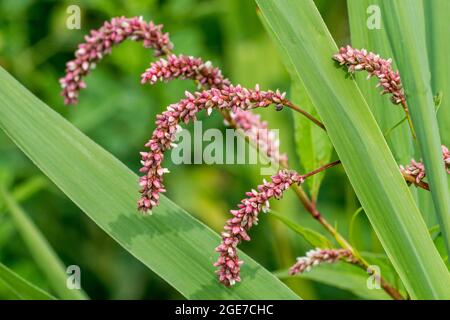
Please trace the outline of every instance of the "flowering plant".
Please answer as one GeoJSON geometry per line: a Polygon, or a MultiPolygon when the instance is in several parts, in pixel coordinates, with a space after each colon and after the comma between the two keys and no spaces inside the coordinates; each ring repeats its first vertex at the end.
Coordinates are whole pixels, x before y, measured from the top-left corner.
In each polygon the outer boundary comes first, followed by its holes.
{"type": "MultiPolygon", "coordinates": [[[[75,54],[76,58],[66,64],[66,75],[60,80],[66,104],[77,103],[79,89],[87,87],[82,79],[104,55],[111,52],[112,46],[119,44],[126,39],[143,42],[144,47],[155,49],[155,56],[168,55],[151,64],[141,77],[141,84],[154,84],[159,81],[166,82],[177,78],[194,80],[200,90],[192,93],[186,91],[184,99],[168,106],[167,110],[157,116],[155,123],[156,127],[150,139],[145,145],[149,150],[141,153],[141,169],[139,210],[144,213],[148,213],[159,204],[160,194],[166,192],[162,176],[170,171],[163,167],[164,154],[176,145],[176,134],[181,130],[180,123],[188,123],[192,120],[196,120],[198,113],[205,110],[209,116],[214,109],[220,112],[227,118],[232,119],[234,128],[252,132],[268,127],[266,123],[260,121],[250,110],[274,105],[277,112],[286,106],[299,113],[326,131],[326,126],[316,118],[287,99],[286,94],[279,91],[262,91],[257,84],[254,90],[231,84],[229,79],[223,77],[221,70],[200,58],[182,55],[176,55],[171,52],[173,46],[167,33],[163,33],[161,25],[156,25],[152,22],[147,23],[140,17],[129,18],[119,17],[105,23],[100,29],[91,31],[85,43],[80,44],[75,54]]],[[[261,185],[246,194],[236,210],[231,210],[232,217],[227,221],[222,234],[222,242],[215,250],[221,254],[216,263],[219,280],[228,287],[240,281],[240,267],[243,262],[238,257],[237,246],[242,240],[249,241],[248,231],[258,223],[258,216],[261,211],[270,212],[269,199],[280,199],[286,190],[295,185],[300,200],[313,217],[333,235],[342,248],[318,248],[299,259],[290,270],[291,275],[302,273],[323,262],[333,263],[341,260],[368,269],[369,265],[355,249],[325,219],[316,208],[316,203],[311,201],[301,188],[301,184],[309,177],[339,164],[338,160],[303,175],[289,169],[287,156],[279,154],[272,141],[259,140],[259,136],[252,135],[256,146],[262,146],[266,156],[281,164],[284,168],[261,185]]],[[[392,59],[384,59],[371,51],[354,49],[349,45],[341,48],[332,58],[342,65],[346,65],[350,74],[359,71],[366,71],[369,78],[373,76],[379,79],[378,86],[383,88],[382,94],[390,94],[392,103],[396,105],[401,105],[410,126],[412,136],[416,139],[399,72],[392,69],[392,59]]],[[[428,184],[422,181],[425,176],[425,168],[423,163],[412,160],[411,164],[406,166],[400,165],[400,170],[407,183],[429,190],[428,184]]],[[[382,278],[382,285],[386,292],[396,299],[403,299],[402,295],[382,278]]],[[[449,173],[450,159],[448,149],[442,145],[443,163],[449,173]]]]}
{"type": "MultiPolygon", "coordinates": [[[[186,1],[173,13],[174,1],[151,1],[154,21],[170,21],[166,27],[139,17],[115,17],[101,24],[105,16],[126,12],[110,8],[98,21],[89,12],[78,27],[90,31],[70,56],[62,48],[72,51],[82,35],[67,25],[70,36],[62,38],[60,32],[32,29],[36,18],[26,19],[26,28],[18,28],[13,18],[0,24],[1,64],[50,104],[81,104],[76,108],[50,108],[0,67],[0,128],[46,177],[68,197],[62,197],[41,173],[28,168],[15,149],[1,143],[0,180],[0,299],[5,294],[4,283],[10,295],[34,299],[108,297],[164,297],[168,294],[180,294],[189,299],[280,299],[346,297],[389,299],[449,299],[450,199],[448,189],[450,162],[448,131],[450,67],[445,58],[449,42],[443,27],[447,21],[443,1],[401,0],[347,0],[350,33],[346,36],[347,15],[326,25],[313,0],[259,0],[248,2],[231,0],[218,7],[206,1],[188,0],[199,5],[193,13],[185,10],[186,1]],[[42,290],[1,263],[15,265],[25,248],[31,253],[26,265],[42,273],[30,280],[46,283],[42,290]],[[171,286],[158,285],[150,292],[136,261],[153,271],[156,276],[171,286]],[[131,253],[118,263],[117,254],[121,249],[131,253]],[[338,289],[323,291],[316,281],[338,289]],[[63,99],[56,99],[58,78],[63,99]],[[26,213],[37,202],[32,220],[26,213]],[[51,247],[63,232],[65,241],[51,247]],[[154,53],[148,65],[143,64],[148,53],[154,53]],[[180,166],[199,162],[203,156],[202,166],[180,166]],[[14,47],[1,45],[15,38],[14,47]],[[83,212],[90,219],[78,220],[83,212]],[[333,38],[327,28],[336,28],[333,38]],[[203,151],[203,141],[211,142],[203,151]],[[121,246],[108,246],[113,241],[121,246]]],[[[51,24],[62,22],[59,4],[51,24]]],[[[43,7],[34,1],[31,11],[43,7]]]]}

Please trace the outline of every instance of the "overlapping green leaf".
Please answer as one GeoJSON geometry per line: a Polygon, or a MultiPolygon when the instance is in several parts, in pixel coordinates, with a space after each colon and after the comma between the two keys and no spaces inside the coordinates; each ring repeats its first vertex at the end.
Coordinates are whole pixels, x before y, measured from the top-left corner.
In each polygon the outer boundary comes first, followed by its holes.
{"type": "MultiPolygon", "coordinates": [[[[351,38],[351,45],[355,48],[359,49],[364,48],[368,50],[374,52],[387,59],[393,57],[393,55],[386,30],[383,24],[383,18],[380,8],[380,3],[384,0],[348,0],[348,9],[351,38]],[[379,25],[375,24],[379,21],[379,25]]],[[[363,72],[355,73],[356,81],[364,96],[381,129],[384,133],[390,130],[391,128],[405,117],[403,110],[400,106],[394,106],[387,95],[380,95],[380,89],[376,88],[377,78],[366,79],[367,73],[363,72]]],[[[414,156],[414,148],[411,133],[407,121],[403,121],[402,124],[393,130],[387,135],[386,139],[398,163],[408,163],[414,156]]],[[[395,60],[393,62],[393,68],[398,69],[395,60]]]]}
{"type": "Polygon", "coordinates": [[[308,243],[314,247],[321,248],[331,248],[333,247],[330,241],[326,237],[319,233],[311,229],[304,227],[300,225],[280,214],[274,213],[276,212],[271,212],[270,216],[275,218],[279,220],[292,230],[303,237],[308,243]]]}
{"type": "Polygon", "coordinates": [[[434,104],[425,34],[425,25],[422,0],[393,0],[381,2],[383,16],[394,55],[400,70],[409,109],[417,136],[417,140],[425,166],[435,209],[439,223],[447,245],[447,249],[450,253],[450,196],[446,174],[442,158],[441,142],[434,104]]]}
{"type": "MultiPolygon", "coordinates": [[[[366,80],[367,73],[363,72],[355,75],[357,83],[365,97],[386,139],[395,158],[399,164],[404,164],[409,163],[412,158],[416,158],[415,150],[411,132],[407,122],[401,120],[405,120],[405,115],[403,109],[399,106],[394,106],[387,95],[380,95],[380,90],[375,87],[378,80],[374,78],[366,80]]],[[[364,48],[368,50],[379,54],[385,59],[394,57],[394,55],[389,40],[380,5],[383,0],[348,0],[348,8],[352,46],[356,48],[364,48]]],[[[428,226],[434,225],[437,222],[433,204],[430,194],[421,190],[416,191],[413,187],[412,192],[416,199],[423,217],[428,226]]],[[[397,70],[396,58],[392,64],[394,69],[397,70]]]]}
{"type": "Polygon", "coordinates": [[[450,298],[450,276],[433,244],[421,215],[399,171],[396,163],[368,106],[354,80],[345,77],[345,73],[332,61],[332,55],[337,52],[337,48],[312,0],[257,0],[264,16],[277,36],[281,48],[286,51],[298,75],[302,80],[327,129],[331,140],[341,160],[352,185],[365,211],[388,255],[411,296],[416,299],[437,298],[450,298]]]}
{"type": "Polygon", "coordinates": [[[448,29],[448,25],[450,16],[450,1],[446,0],[423,0],[425,17],[426,37],[430,70],[433,96],[442,95],[441,102],[437,115],[440,131],[442,143],[450,146],[450,65],[447,60],[450,49],[450,33],[448,29]]]}

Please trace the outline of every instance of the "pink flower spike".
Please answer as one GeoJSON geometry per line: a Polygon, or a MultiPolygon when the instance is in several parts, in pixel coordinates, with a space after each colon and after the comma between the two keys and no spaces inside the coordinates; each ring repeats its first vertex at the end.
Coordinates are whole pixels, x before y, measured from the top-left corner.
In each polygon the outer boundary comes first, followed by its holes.
{"type": "Polygon", "coordinates": [[[243,88],[244,87],[231,85],[229,86],[224,86],[223,89],[212,89],[201,92],[196,92],[193,94],[186,92],[186,98],[175,104],[170,105],[164,113],[157,115],[156,127],[151,138],[145,145],[151,149],[149,153],[141,153],[141,162],[143,166],[140,171],[146,174],[140,179],[141,191],[141,199],[138,203],[138,208],[143,212],[150,210],[159,203],[154,195],[165,191],[163,184],[163,171],[160,170],[164,156],[164,152],[171,149],[176,137],[178,130],[179,122],[188,122],[195,119],[198,112],[211,108],[222,110],[227,110],[250,109],[258,107],[267,107],[272,104],[287,103],[287,100],[281,98],[282,93],[276,93],[272,91],[262,91],[243,88]],[[151,206],[147,206],[145,200],[149,200],[151,206]]]}
{"type": "Polygon", "coordinates": [[[442,148],[443,158],[446,170],[449,175],[450,173],[450,154],[449,150],[446,146],[442,145],[441,148],[442,148]]]}
{"type": "Polygon", "coordinates": [[[251,112],[238,109],[230,115],[236,127],[237,128],[242,130],[246,137],[262,152],[277,163],[283,162],[287,162],[288,158],[286,154],[279,154],[279,141],[275,135],[274,132],[269,129],[267,122],[260,119],[260,116],[251,112]]]}
{"type": "Polygon", "coordinates": [[[90,70],[95,68],[96,63],[100,61],[103,57],[111,52],[112,46],[117,45],[127,39],[143,42],[144,47],[154,49],[156,57],[169,52],[173,46],[169,39],[168,33],[162,33],[162,25],[154,25],[153,22],[147,23],[140,17],[127,18],[123,17],[116,17],[105,23],[100,29],[91,31],[89,35],[85,37],[86,42],[79,45],[78,49],[75,53],[75,59],[66,63],[66,75],[60,79],[62,90],[61,94],[65,99],[65,104],[76,104],[78,100],[78,96],[79,90],[85,88],[86,86],[82,79],[89,74],[90,70]]]}
{"type": "MultiPolygon", "coordinates": [[[[169,81],[175,79],[190,79],[196,81],[199,87],[214,88],[222,89],[225,86],[230,86],[230,81],[222,76],[220,69],[213,66],[209,61],[205,62],[200,58],[181,55],[169,55],[166,60],[163,58],[158,61],[151,63],[150,67],[142,74],[141,79],[142,84],[147,83],[154,84],[159,81],[169,81]]],[[[251,112],[238,109],[234,113],[230,111],[230,115],[236,128],[242,130],[249,139],[254,144],[271,159],[277,162],[283,161],[287,162],[287,155],[284,154],[280,155],[278,151],[279,142],[268,127],[267,122],[261,121],[259,116],[251,112]]],[[[208,115],[213,111],[211,107],[207,109],[208,115]]],[[[285,93],[280,95],[280,99],[285,99],[285,93]]],[[[259,86],[254,90],[259,91],[259,86]]]]}
{"type": "Polygon", "coordinates": [[[202,59],[189,56],[179,55],[169,55],[166,60],[163,58],[155,62],[151,63],[150,67],[141,75],[141,83],[149,83],[152,85],[159,81],[168,81],[174,79],[190,79],[195,80],[200,88],[204,86],[208,88],[221,88],[225,85],[230,86],[230,80],[223,78],[220,69],[213,67],[210,61],[204,62],[202,59]]]}
{"type": "Polygon", "coordinates": [[[334,55],[333,59],[340,63],[340,65],[347,65],[349,73],[353,73],[356,71],[360,71],[364,70],[368,72],[368,78],[374,76],[378,78],[379,82],[377,86],[383,89],[382,94],[391,94],[391,99],[392,103],[397,104],[406,105],[406,101],[399,73],[392,69],[392,59],[385,60],[376,54],[363,49],[361,50],[355,49],[350,46],[340,48],[339,53],[334,55]]]}
{"type": "Polygon", "coordinates": [[[222,233],[222,242],[215,250],[220,253],[219,260],[213,265],[220,268],[216,271],[220,282],[227,286],[231,286],[240,281],[240,267],[243,262],[239,260],[237,252],[237,247],[240,242],[250,240],[247,231],[258,222],[258,216],[261,211],[267,211],[269,208],[269,201],[271,198],[280,199],[285,191],[294,183],[299,184],[303,183],[304,178],[296,172],[287,170],[282,170],[272,177],[270,182],[264,181],[263,185],[258,185],[257,189],[247,193],[247,198],[241,200],[237,210],[231,210],[232,218],[228,220],[222,233]]]}
{"type": "Polygon", "coordinates": [[[356,260],[350,250],[344,249],[323,249],[317,248],[307,252],[305,257],[301,257],[297,258],[297,262],[290,268],[289,273],[291,275],[308,272],[314,267],[322,263],[333,263],[344,260],[353,264],[356,260]]]}
{"type": "MultiPolygon", "coordinates": [[[[417,184],[418,184],[424,179],[426,175],[425,168],[423,162],[419,162],[412,159],[410,164],[406,166],[400,165],[400,171],[404,174],[409,175],[415,178],[416,185],[417,184]]],[[[445,168],[447,173],[450,174],[450,154],[449,150],[446,146],[442,145],[441,147],[443,160],[445,168]]]]}

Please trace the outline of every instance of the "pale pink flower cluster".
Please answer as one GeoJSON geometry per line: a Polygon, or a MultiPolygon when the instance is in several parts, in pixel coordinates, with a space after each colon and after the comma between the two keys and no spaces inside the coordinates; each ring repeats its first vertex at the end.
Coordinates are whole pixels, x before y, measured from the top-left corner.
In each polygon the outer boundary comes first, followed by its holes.
{"type": "Polygon", "coordinates": [[[164,156],[164,152],[173,147],[176,138],[176,134],[180,129],[179,122],[187,123],[192,120],[195,120],[198,112],[206,110],[209,116],[213,109],[223,109],[235,111],[239,109],[246,110],[261,107],[266,107],[272,104],[282,105],[288,102],[285,99],[285,93],[270,91],[261,91],[257,85],[255,89],[247,89],[240,86],[229,85],[219,89],[215,88],[201,92],[196,92],[193,94],[186,92],[186,98],[175,104],[170,105],[162,114],[157,115],[156,127],[151,138],[145,145],[151,152],[141,152],[141,162],[143,166],[140,170],[145,175],[140,178],[141,193],[141,197],[138,203],[138,207],[143,213],[147,212],[159,204],[159,194],[165,191],[163,184],[163,175],[167,170],[161,167],[164,156]]]}
{"type": "Polygon", "coordinates": [[[450,175],[450,152],[448,148],[446,146],[442,145],[442,149],[443,157],[444,162],[447,173],[449,173],[450,175]]]}
{"type": "Polygon", "coordinates": [[[423,163],[422,162],[418,162],[413,159],[412,159],[410,164],[406,165],[407,166],[400,165],[400,171],[403,173],[411,176],[414,177],[417,184],[421,182],[426,175],[425,171],[425,167],[423,163]]]}
{"type": "Polygon", "coordinates": [[[387,60],[382,58],[377,54],[368,51],[364,49],[361,50],[355,49],[350,46],[340,48],[339,53],[334,55],[333,58],[341,64],[339,65],[346,65],[348,68],[348,72],[353,73],[356,71],[364,70],[368,72],[368,78],[376,76],[380,82],[376,85],[383,88],[382,94],[391,94],[391,101],[395,104],[400,104],[405,105],[406,101],[400,77],[398,71],[393,71],[392,66],[392,59],[387,60]]]}
{"type": "Polygon", "coordinates": [[[163,58],[155,62],[151,63],[150,67],[141,75],[141,84],[147,83],[154,84],[158,81],[168,81],[174,79],[190,79],[195,80],[200,88],[204,86],[208,88],[220,88],[225,85],[229,86],[231,82],[227,79],[224,79],[220,69],[212,66],[211,61],[204,62],[201,58],[197,58],[190,56],[179,55],[179,56],[171,54],[167,59],[163,58]]]}
{"type": "Polygon", "coordinates": [[[356,260],[353,255],[351,251],[346,249],[323,249],[317,248],[307,252],[305,257],[301,257],[297,258],[297,262],[290,268],[289,273],[290,275],[294,275],[300,273],[309,272],[313,267],[317,266],[322,263],[334,263],[343,260],[352,263],[356,260]]]}
{"type": "MultiPolygon", "coordinates": [[[[416,184],[418,184],[423,180],[426,175],[425,168],[423,162],[419,162],[412,159],[410,164],[406,166],[400,165],[400,171],[404,174],[410,175],[411,176],[415,178],[416,184]]],[[[442,151],[443,160],[447,173],[450,174],[450,154],[449,150],[446,146],[442,145],[441,147],[442,151]]]]}
{"type": "MultiPolygon", "coordinates": [[[[195,80],[200,87],[213,88],[222,88],[230,85],[230,81],[223,76],[219,68],[213,67],[209,61],[205,62],[202,59],[180,55],[171,55],[165,59],[163,58],[158,61],[151,63],[150,67],[142,74],[142,83],[147,83],[154,84],[159,81],[167,81],[178,78],[195,80]]],[[[260,151],[265,153],[270,158],[278,162],[283,161],[287,161],[287,155],[283,154],[279,155],[279,141],[272,130],[270,131],[266,122],[261,120],[260,116],[249,111],[238,109],[230,113],[231,118],[235,126],[243,131],[250,141],[254,142],[260,151]]]]}
{"type": "Polygon", "coordinates": [[[162,25],[154,25],[153,22],[147,23],[140,17],[127,18],[123,17],[117,17],[106,23],[99,29],[90,31],[90,35],[85,37],[85,43],[81,43],[75,53],[76,59],[69,61],[66,65],[66,75],[60,79],[60,83],[63,90],[61,94],[65,99],[65,104],[77,104],[79,91],[87,86],[83,79],[103,56],[110,53],[113,46],[119,44],[127,39],[138,41],[143,41],[144,47],[154,49],[156,57],[172,50],[172,46],[167,33],[162,33],[162,25]]]}
{"type": "Polygon", "coordinates": [[[244,134],[250,141],[255,143],[259,151],[262,152],[277,163],[283,162],[286,163],[288,159],[287,154],[279,154],[279,141],[275,134],[275,132],[270,130],[266,121],[262,121],[259,115],[248,111],[236,110],[235,112],[230,114],[231,118],[235,124],[237,128],[243,130],[244,134]]]}
{"type": "Polygon", "coordinates": [[[238,209],[229,211],[234,216],[228,220],[221,235],[222,237],[222,242],[215,250],[220,253],[219,260],[213,265],[220,268],[216,271],[220,281],[227,286],[231,286],[240,281],[240,267],[243,262],[239,260],[237,250],[238,244],[242,241],[249,241],[250,238],[247,232],[252,226],[257,224],[258,220],[258,215],[261,211],[266,212],[269,210],[269,201],[271,198],[280,199],[285,191],[294,183],[301,184],[305,179],[296,172],[287,170],[281,170],[268,181],[264,180],[263,184],[258,186],[257,189],[246,193],[247,197],[238,204],[238,209]]]}

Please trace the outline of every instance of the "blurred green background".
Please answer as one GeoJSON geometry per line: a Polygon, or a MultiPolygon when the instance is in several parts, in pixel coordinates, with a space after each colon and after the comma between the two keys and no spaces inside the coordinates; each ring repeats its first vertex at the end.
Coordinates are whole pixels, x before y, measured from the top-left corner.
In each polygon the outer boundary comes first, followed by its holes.
{"type": "MultiPolygon", "coordinates": [[[[58,80],[64,73],[65,62],[72,59],[75,48],[89,30],[100,27],[104,21],[118,15],[131,16],[142,15],[144,19],[164,24],[175,46],[174,52],[203,57],[221,67],[225,75],[234,82],[251,87],[258,83],[264,88],[289,90],[289,79],[277,52],[259,20],[253,0],[184,0],[100,1],[0,0],[0,65],[9,72],[41,99],[137,173],[139,166],[139,152],[153,130],[155,115],[183,96],[184,90],[194,90],[193,84],[185,80],[152,86],[140,86],[140,75],[153,59],[152,52],[131,41],[113,49],[113,54],[105,58],[87,79],[88,89],[81,92],[79,105],[72,107],[63,106],[58,80]],[[66,29],[67,7],[74,4],[81,7],[81,30],[66,29]]],[[[66,265],[79,265],[82,271],[81,278],[83,290],[93,299],[172,299],[183,297],[125,251],[91,221],[30,162],[4,134],[0,132],[0,182],[11,192],[32,181],[31,188],[26,189],[20,203],[66,265]]],[[[167,196],[218,232],[222,229],[228,210],[234,207],[248,190],[260,183],[259,167],[252,165],[174,165],[166,161],[172,174],[167,177],[167,196]]],[[[251,231],[252,241],[240,247],[269,270],[285,269],[294,263],[295,258],[311,248],[303,239],[275,219],[265,215],[258,227],[251,231]]],[[[0,202],[0,261],[27,279],[52,292],[43,273],[37,266],[16,228],[9,213],[0,202]]],[[[348,235],[349,221],[359,205],[341,167],[335,167],[327,173],[319,197],[319,207],[344,235],[348,235]]],[[[288,153],[292,168],[302,171],[295,150],[292,115],[289,109],[276,113],[268,109],[261,112],[263,119],[270,119],[270,127],[280,130],[281,150],[288,153]]],[[[324,1],[315,1],[339,46],[350,42],[345,1],[324,1]]],[[[321,284],[296,278],[287,280],[287,285],[306,299],[355,298],[351,293],[321,284]]],[[[322,230],[307,214],[291,192],[282,201],[274,202],[272,208],[311,229],[322,230]]],[[[380,248],[364,216],[360,214],[357,227],[361,236],[357,241],[358,249],[380,252],[380,248]]],[[[213,127],[225,129],[222,118],[216,114],[203,123],[204,128],[213,127]]],[[[0,286],[0,298],[7,299],[13,296],[0,286]]]]}

